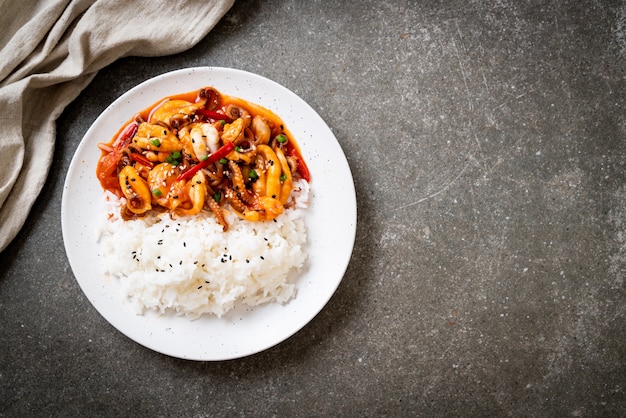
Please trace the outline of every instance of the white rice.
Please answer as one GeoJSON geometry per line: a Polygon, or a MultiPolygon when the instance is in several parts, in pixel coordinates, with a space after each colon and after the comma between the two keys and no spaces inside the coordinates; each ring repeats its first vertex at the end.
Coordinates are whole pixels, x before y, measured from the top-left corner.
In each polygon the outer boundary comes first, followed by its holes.
{"type": "Polygon", "coordinates": [[[205,314],[213,314],[220,317],[240,303],[253,306],[274,302],[285,303],[295,297],[296,289],[294,278],[303,267],[307,258],[304,246],[307,239],[304,215],[308,200],[308,183],[303,181],[294,186],[298,191],[293,193],[297,203],[273,221],[265,222],[240,221],[234,214],[226,213],[230,228],[225,233],[212,214],[172,219],[166,214],[135,220],[125,221],[119,218],[120,200],[108,192],[105,197],[105,212],[113,216],[102,222],[99,237],[100,258],[106,274],[118,280],[123,297],[132,303],[139,315],[150,309],[160,313],[172,312],[195,319],[205,314]]]}

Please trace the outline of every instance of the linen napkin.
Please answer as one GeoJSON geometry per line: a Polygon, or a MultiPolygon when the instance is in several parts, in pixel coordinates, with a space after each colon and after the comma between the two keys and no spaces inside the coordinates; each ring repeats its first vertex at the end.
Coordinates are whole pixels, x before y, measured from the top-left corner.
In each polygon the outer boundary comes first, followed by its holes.
{"type": "Polygon", "coordinates": [[[193,46],[205,36],[232,6],[235,0],[53,0],[21,0],[0,3],[0,89],[0,251],[4,250],[24,224],[34,202],[45,182],[53,155],[56,131],[55,122],[64,109],[89,83],[100,69],[124,56],[163,56],[183,51],[193,46]]]}

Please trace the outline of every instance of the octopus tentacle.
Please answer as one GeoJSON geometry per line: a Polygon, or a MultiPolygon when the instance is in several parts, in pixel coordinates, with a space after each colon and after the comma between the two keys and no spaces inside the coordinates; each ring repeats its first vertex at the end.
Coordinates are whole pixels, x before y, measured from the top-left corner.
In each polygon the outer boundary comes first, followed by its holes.
{"type": "Polygon", "coordinates": [[[225,192],[225,196],[227,200],[232,207],[236,212],[242,213],[248,210],[246,204],[244,203],[233,189],[227,189],[225,192]]]}
{"type": "Polygon", "coordinates": [[[202,103],[207,110],[214,110],[220,107],[222,102],[221,94],[213,87],[205,87],[200,90],[198,94],[197,102],[202,103]]]}
{"type": "Polygon", "coordinates": [[[231,180],[233,185],[233,189],[237,196],[244,202],[249,205],[253,204],[254,200],[253,196],[249,193],[246,187],[241,169],[238,164],[234,162],[229,160],[228,165],[229,169],[231,173],[231,180]]]}
{"type": "Polygon", "coordinates": [[[223,181],[224,177],[224,169],[222,164],[217,163],[212,166],[202,170],[208,179],[209,183],[213,187],[217,187],[223,181]],[[214,171],[213,169],[214,166],[214,171]]]}
{"type": "Polygon", "coordinates": [[[228,229],[228,224],[225,218],[224,213],[221,207],[217,201],[214,197],[214,194],[211,189],[207,187],[208,193],[207,191],[208,196],[205,200],[205,204],[212,212],[215,216],[217,221],[222,227],[225,233],[228,229]]]}

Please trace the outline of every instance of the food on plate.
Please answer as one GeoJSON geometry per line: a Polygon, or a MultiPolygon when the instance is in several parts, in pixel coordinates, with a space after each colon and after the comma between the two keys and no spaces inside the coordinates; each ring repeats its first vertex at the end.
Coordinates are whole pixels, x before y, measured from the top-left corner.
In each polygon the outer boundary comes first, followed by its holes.
{"type": "Polygon", "coordinates": [[[295,296],[294,276],[306,262],[306,230],[303,213],[308,205],[310,174],[296,142],[281,119],[268,109],[242,99],[222,94],[211,86],[197,91],[168,97],[140,112],[122,127],[109,142],[99,144],[102,154],[98,162],[96,175],[103,189],[107,216],[102,220],[99,242],[100,256],[108,274],[119,279],[125,296],[143,313],[146,308],[163,313],[169,311],[195,318],[207,313],[221,316],[234,308],[237,301],[250,306],[271,302],[286,302],[295,296]]]}
{"type": "Polygon", "coordinates": [[[308,169],[296,143],[280,118],[269,110],[241,99],[223,95],[214,88],[208,87],[197,91],[167,98],[138,114],[119,131],[111,141],[99,144],[102,154],[97,166],[97,176],[103,188],[126,200],[120,211],[124,220],[143,216],[153,210],[169,213],[174,216],[195,215],[203,211],[211,211],[225,231],[228,227],[224,214],[225,203],[240,218],[250,221],[274,220],[289,204],[295,178],[310,181],[308,169]]]}

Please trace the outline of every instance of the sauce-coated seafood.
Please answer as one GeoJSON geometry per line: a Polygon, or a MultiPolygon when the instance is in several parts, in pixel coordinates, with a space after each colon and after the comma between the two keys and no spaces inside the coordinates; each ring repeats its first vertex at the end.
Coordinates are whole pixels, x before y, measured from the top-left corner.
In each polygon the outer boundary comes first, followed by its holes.
{"type": "Polygon", "coordinates": [[[197,91],[169,97],[142,111],[126,124],[110,142],[98,144],[102,152],[97,168],[97,176],[103,188],[125,198],[122,217],[128,219],[146,215],[152,211],[169,212],[172,217],[198,214],[203,211],[213,213],[224,230],[228,228],[223,211],[232,209],[240,218],[250,221],[263,221],[275,219],[288,204],[295,178],[310,181],[310,175],[296,143],[279,117],[267,109],[241,99],[223,95],[211,86],[197,91]]]}

